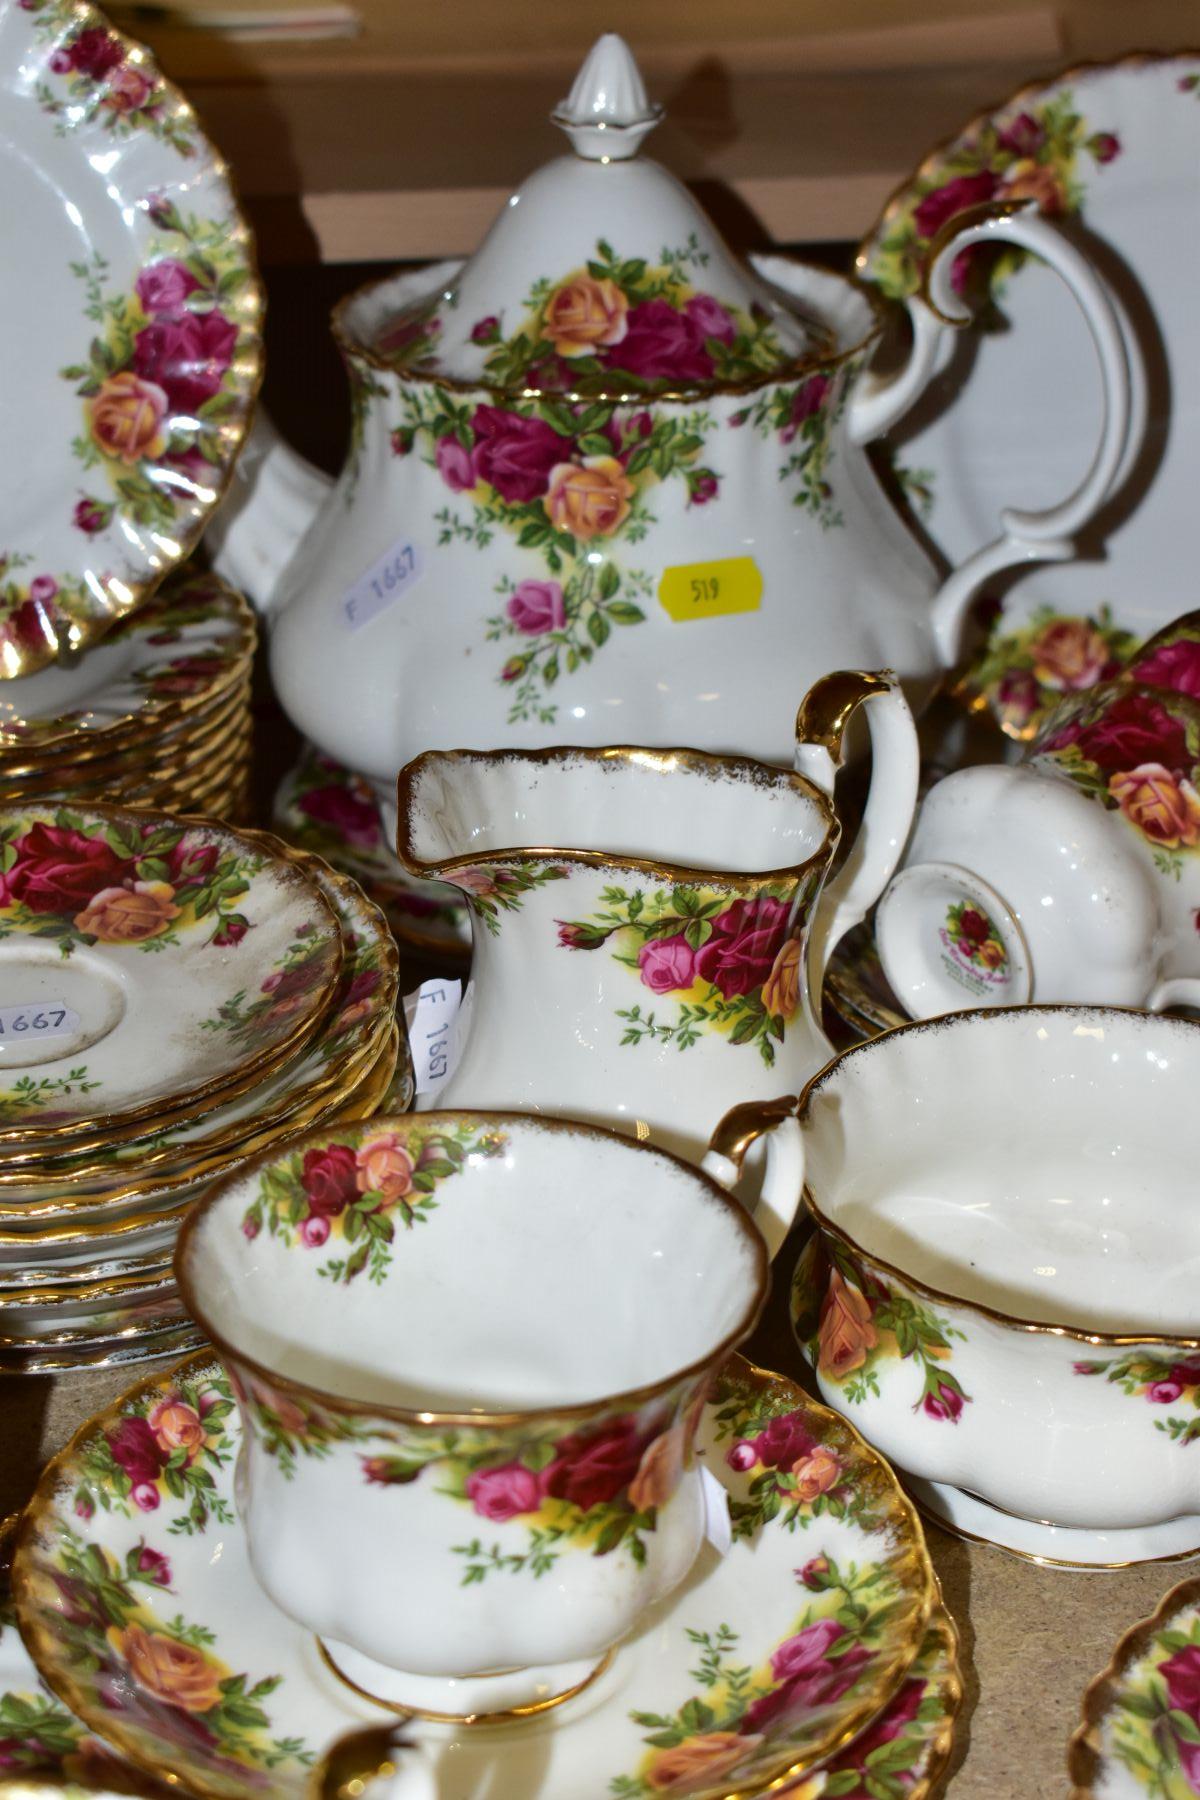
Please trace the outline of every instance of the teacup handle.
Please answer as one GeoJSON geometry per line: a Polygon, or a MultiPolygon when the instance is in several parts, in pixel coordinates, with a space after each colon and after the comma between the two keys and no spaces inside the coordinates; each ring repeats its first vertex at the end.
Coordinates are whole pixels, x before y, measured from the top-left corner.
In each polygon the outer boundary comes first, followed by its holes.
{"type": "Polygon", "coordinates": [[[1153,989],[1146,1003],[1147,1009],[1154,1012],[1160,1012],[1171,1006],[1186,1006],[1200,1010],[1200,978],[1178,977],[1162,981],[1153,989]]]}
{"type": "Polygon", "coordinates": [[[796,719],[795,768],[830,798],[844,757],[844,737],[852,716],[865,705],[872,745],[872,777],[860,830],[840,871],[822,890],[810,929],[807,963],[809,995],[819,1015],[820,995],[829,958],[840,939],[865,916],[893,875],[910,834],[917,798],[920,760],[916,724],[897,678],[889,672],[840,671],[820,678],[801,702],[796,719]]]}
{"type": "Polygon", "coordinates": [[[907,365],[898,376],[885,382],[861,382],[849,405],[848,430],[855,443],[868,443],[889,429],[909,410],[948,355],[953,332],[973,322],[952,284],[953,263],[964,250],[981,243],[1013,243],[1038,255],[1061,277],[1079,305],[1098,354],[1102,388],[1102,424],[1092,464],[1080,485],[1062,502],[1041,512],[1008,508],[1001,512],[1002,535],[970,556],[948,578],[934,600],[932,620],[935,641],[944,667],[958,662],[967,609],[983,584],[1000,570],[1022,564],[1069,561],[1075,554],[1074,537],[1106,500],[1125,450],[1129,429],[1131,390],[1127,347],[1109,293],[1089,262],[1060,231],[1037,216],[1035,201],[970,208],[949,221],[932,241],[923,287],[906,302],[913,329],[913,345],[907,365]]]}
{"type": "Polygon", "coordinates": [[[743,1103],[731,1108],[717,1125],[701,1163],[702,1171],[729,1190],[739,1181],[749,1147],[760,1137],[766,1137],[767,1161],[762,1189],[754,1208],[754,1218],[765,1241],[770,1259],[774,1259],[790,1230],[800,1206],[804,1180],[804,1152],[794,1095],[773,1100],[743,1103]]]}
{"type": "Polygon", "coordinates": [[[354,1800],[367,1793],[370,1800],[437,1800],[437,1786],[430,1759],[423,1749],[403,1736],[407,1718],[383,1724],[373,1724],[341,1734],[315,1769],[308,1785],[309,1800],[354,1800]]]}

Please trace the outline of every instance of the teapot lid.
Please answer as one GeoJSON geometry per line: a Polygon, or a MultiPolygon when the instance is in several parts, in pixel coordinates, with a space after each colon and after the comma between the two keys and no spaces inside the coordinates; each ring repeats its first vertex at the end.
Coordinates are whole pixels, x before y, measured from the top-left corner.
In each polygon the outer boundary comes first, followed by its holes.
{"type": "Polygon", "coordinates": [[[481,245],[445,290],[379,323],[367,348],[373,359],[407,373],[497,389],[609,398],[756,385],[803,362],[836,354],[835,334],[821,321],[807,316],[733,256],[685,186],[658,164],[637,155],[642,142],[664,113],[649,102],[639,68],[623,39],[610,32],[598,39],[552,119],[569,137],[573,154],[555,159],[535,172],[509,200],[481,245]]]}

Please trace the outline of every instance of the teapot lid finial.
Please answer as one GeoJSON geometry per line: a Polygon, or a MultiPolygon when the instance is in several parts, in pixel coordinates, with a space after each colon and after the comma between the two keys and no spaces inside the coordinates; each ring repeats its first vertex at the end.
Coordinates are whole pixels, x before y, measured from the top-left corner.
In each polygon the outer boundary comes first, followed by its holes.
{"type": "Polygon", "coordinates": [[[645,136],[663,117],[663,107],[649,103],[644,82],[632,52],[619,34],[608,32],[596,41],[581,67],[567,99],[561,102],[551,120],[566,131],[577,154],[587,160],[626,160],[634,156],[645,136]]]}

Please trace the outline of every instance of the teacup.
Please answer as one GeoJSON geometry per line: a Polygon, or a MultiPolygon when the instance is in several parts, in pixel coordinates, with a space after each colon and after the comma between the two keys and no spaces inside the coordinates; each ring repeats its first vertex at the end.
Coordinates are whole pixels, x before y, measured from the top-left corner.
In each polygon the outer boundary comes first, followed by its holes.
{"type": "MultiPolygon", "coordinates": [[[[933,786],[920,809],[903,868],[893,877],[878,906],[874,933],[887,979],[906,1011],[917,1019],[972,1006],[1062,1002],[1134,1005],[1200,1004],[1200,940],[1194,922],[1200,890],[1200,795],[1195,798],[1195,827],[1168,844],[1115,804],[1084,772],[1082,759],[1046,753],[1025,766],[983,765],[956,771],[933,786]]],[[[1174,779],[1164,767],[1152,772],[1146,763],[1125,779],[1145,785],[1174,779]]]]}
{"type": "Polygon", "coordinates": [[[1192,1553],[1200,1541],[1200,1351],[1195,1271],[1200,1251],[1193,1116],[1200,1085],[1200,1024],[1117,1009],[1025,1007],[967,1012],[898,1028],[841,1055],[810,1083],[800,1101],[807,1199],[815,1226],[792,1282],[792,1322],[824,1395],[911,1478],[917,1498],[953,1526],[1032,1556],[1092,1566],[1192,1553]]]}
{"type": "MultiPolygon", "coordinates": [[[[584,1684],[645,1608],[684,1579],[703,1541],[705,1506],[693,1445],[709,1377],[754,1327],[768,1290],[768,1249],[747,1213],[709,1173],[601,1128],[519,1114],[444,1112],[381,1118],[309,1136],[251,1165],[200,1203],[183,1228],[175,1262],[186,1304],[223,1355],[246,1424],[237,1494],[254,1570],[267,1595],[320,1638],[324,1656],[350,1685],[388,1703],[455,1717],[546,1705],[584,1684]]],[[[767,1135],[763,1212],[779,1242],[799,1202],[799,1133],[792,1100],[735,1111],[720,1127],[707,1166],[726,1183],[736,1180],[751,1140],[767,1135]]]]}

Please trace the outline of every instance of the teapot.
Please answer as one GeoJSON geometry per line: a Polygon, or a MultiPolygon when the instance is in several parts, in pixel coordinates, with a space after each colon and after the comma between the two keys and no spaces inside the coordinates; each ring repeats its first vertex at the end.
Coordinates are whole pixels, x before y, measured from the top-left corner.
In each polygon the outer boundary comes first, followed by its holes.
{"type": "Polygon", "coordinates": [[[904,368],[885,379],[870,369],[886,317],[870,292],[837,275],[776,254],[737,261],[679,181],[637,151],[658,118],[629,49],[611,33],[598,41],[553,120],[569,137],[572,153],[542,167],[511,197],[474,257],[376,281],[339,304],[332,322],[351,384],[352,438],[346,467],[331,486],[263,427],[244,462],[243,497],[218,523],[216,567],[251,593],[271,616],[274,688],[297,726],[325,752],[366,775],[387,798],[398,769],[420,751],[474,744],[533,749],[558,742],[680,744],[788,764],[795,693],[832,668],[893,668],[917,705],[957,654],[965,613],[981,582],[1013,564],[1070,558],[1073,535],[1106,497],[1128,436],[1129,385],[1123,341],[1106,292],[1079,251],[1022,203],[974,210],[947,224],[923,291],[908,302],[913,344],[904,368]],[[1005,512],[1000,535],[942,583],[878,481],[866,449],[914,404],[970,318],[954,288],[959,256],[972,245],[1003,240],[1036,252],[1060,275],[1077,301],[1097,350],[1105,401],[1094,464],[1075,494],[1046,512],[1005,512]]]}

